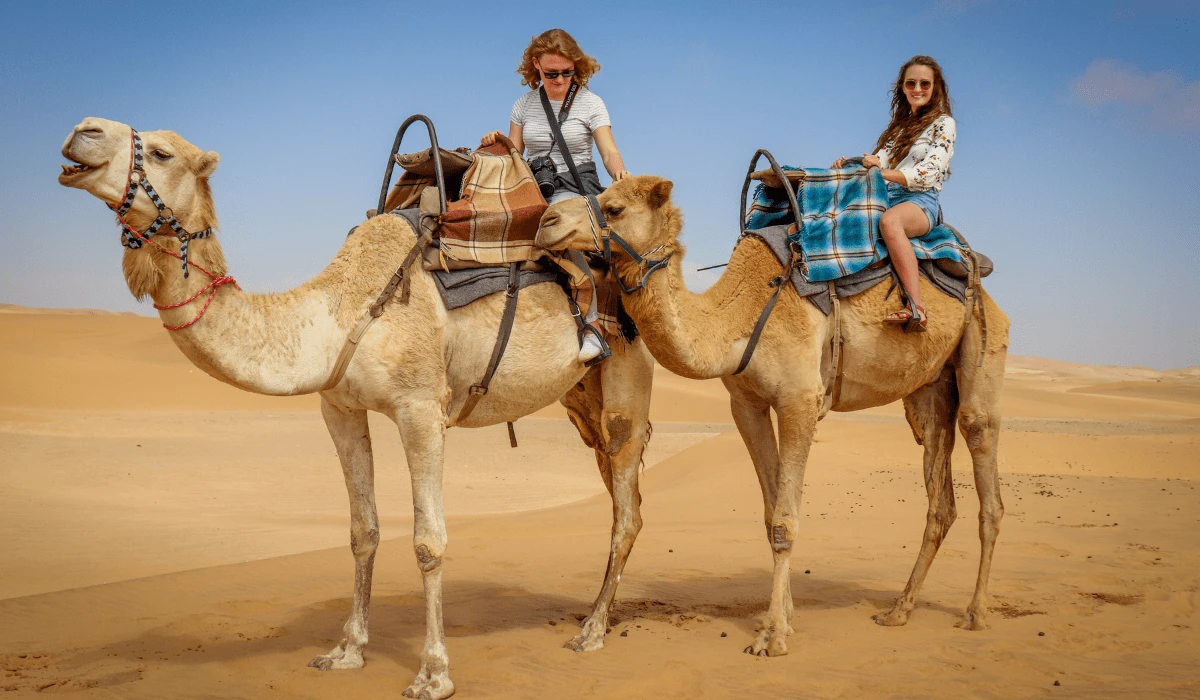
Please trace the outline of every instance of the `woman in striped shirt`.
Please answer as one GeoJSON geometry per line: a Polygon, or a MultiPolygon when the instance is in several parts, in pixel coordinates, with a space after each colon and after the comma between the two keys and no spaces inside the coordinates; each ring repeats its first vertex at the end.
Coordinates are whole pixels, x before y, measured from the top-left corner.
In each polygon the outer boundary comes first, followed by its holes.
{"type": "MultiPolygon", "coordinates": [[[[572,36],[562,29],[551,29],[535,37],[525,50],[517,72],[522,76],[522,83],[532,88],[518,99],[512,109],[508,137],[519,151],[527,154],[531,161],[549,155],[555,167],[554,192],[546,200],[551,204],[586,194],[599,194],[602,190],[592,156],[594,144],[608,173],[615,182],[629,175],[613,137],[609,116],[603,101],[586,87],[590,77],[601,69],[598,62],[583,52],[572,36]],[[543,89],[556,117],[570,94],[569,110],[561,122],[560,130],[582,182],[576,183],[559,148],[554,143],[553,133],[541,99],[543,89]]],[[[608,350],[601,336],[597,320],[596,304],[592,302],[586,314],[580,359],[588,362],[606,357],[608,350]]],[[[582,253],[567,250],[573,263],[590,278],[590,270],[582,253]]],[[[501,131],[487,133],[481,140],[481,146],[493,145],[501,131]]]]}

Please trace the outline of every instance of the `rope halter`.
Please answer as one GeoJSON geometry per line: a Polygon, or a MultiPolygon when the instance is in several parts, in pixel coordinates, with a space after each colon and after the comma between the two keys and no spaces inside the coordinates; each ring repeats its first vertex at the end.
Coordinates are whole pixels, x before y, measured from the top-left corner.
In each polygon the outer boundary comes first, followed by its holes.
{"type": "Polygon", "coordinates": [[[182,271],[185,279],[189,277],[188,261],[189,240],[207,238],[214,232],[210,227],[194,233],[188,232],[175,217],[171,208],[167,206],[149,181],[144,170],[143,144],[137,131],[131,128],[131,155],[128,177],[121,203],[118,207],[108,206],[116,213],[121,229],[121,241],[123,246],[129,249],[139,249],[155,235],[167,235],[158,233],[164,224],[169,226],[181,245],[179,257],[182,263],[182,271]],[[131,208],[139,188],[144,190],[158,211],[158,215],[145,232],[139,233],[123,219],[131,208]]]}
{"type": "Polygon", "coordinates": [[[666,266],[673,255],[673,251],[658,260],[650,257],[667,247],[667,243],[660,245],[644,254],[637,253],[630,244],[608,225],[596,195],[587,195],[585,199],[589,212],[589,220],[592,226],[593,241],[597,240],[596,229],[604,233],[599,238],[597,247],[601,249],[605,263],[612,264],[611,244],[615,243],[628,254],[637,266],[642,275],[638,283],[631,287],[627,287],[619,274],[613,274],[623,294],[631,294],[644,288],[652,274],[666,266]]]}
{"type": "Polygon", "coordinates": [[[170,209],[163,201],[146,176],[144,169],[143,145],[137,131],[131,128],[131,155],[126,187],[119,206],[108,205],[115,213],[121,228],[121,242],[126,249],[137,250],[147,243],[181,261],[183,277],[189,278],[189,266],[194,267],[209,276],[210,282],[184,301],[167,305],[153,305],[156,310],[167,310],[181,307],[194,301],[207,292],[207,297],[199,313],[191,321],[174,326],[163,323],[165,329],[176,331],[189,327],[201,319],[215,297],[218,288],[226,284],[238,286],[233,277],[228,275],[218,276],[188,259],[189,240],[206,238],[214,234],[211,227],[192,233],[183,228],[170,209]],[[139,233],[125,221],[124,217],[131,208],[139,188],[144,190],[158,210],[158,216],[144,232],[139,233]],[[153,242],[152,238],[157,235],[170,235],[159,232],[164,224],[170,227],[181,246],[180,253],[176,253],[153,242]]]}

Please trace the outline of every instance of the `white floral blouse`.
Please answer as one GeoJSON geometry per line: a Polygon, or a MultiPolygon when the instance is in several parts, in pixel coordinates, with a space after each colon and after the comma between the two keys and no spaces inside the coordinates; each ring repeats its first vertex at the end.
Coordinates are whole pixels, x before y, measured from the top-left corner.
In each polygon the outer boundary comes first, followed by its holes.
{"type": "Polygon", "coordinates": [[[944,115],[938,118],[917,137],[905,158],[895,165],[890,164],[890,142],[875,154],[881,158],[881,168],[892,168],[898,170],[905,176],[908,190],[917,191],[941,190],[942,184],[950,175],[950,162],[953,155],[956,132],[956,123],[952,117],[944,115]]]}

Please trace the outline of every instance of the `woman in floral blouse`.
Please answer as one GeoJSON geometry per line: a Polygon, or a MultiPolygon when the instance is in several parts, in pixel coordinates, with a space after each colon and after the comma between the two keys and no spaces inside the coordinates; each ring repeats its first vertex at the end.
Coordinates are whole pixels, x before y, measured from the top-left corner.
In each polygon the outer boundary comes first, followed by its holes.
{"type": "MultiPolygon", "coordinates": [[[[949,177],[956,133],[947,87],[940,66],[929,56],[918,55],[913,57],[902,66],[892,91],[891,120],[878,139],[875,155],[864,155],[863,167],[880,167],[887,185],[890,207],[881,218],[880,230],[890,257],[909,299],[906,307],[884,318],[884,322],[902,324],[906,331],[925,331],[927,318],[920,294],[918,264],[909,239],[922,236],[937,224],[940,207],[938,197],[943,182],[949,177]]],[[[841,158],[833,164],[834,168],[844,167],[846,159],[841,158]]]]}

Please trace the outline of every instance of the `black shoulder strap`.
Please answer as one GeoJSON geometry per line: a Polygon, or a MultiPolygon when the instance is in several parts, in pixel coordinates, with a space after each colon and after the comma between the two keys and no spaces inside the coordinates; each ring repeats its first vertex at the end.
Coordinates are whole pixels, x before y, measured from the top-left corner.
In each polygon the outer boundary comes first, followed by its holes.
{"type": "MultiPolygon", "coordinates": [[[[551,105],[543,86],[539,89],[541,100],[549,122],[555,142],[558,146],[570,173],[580,193],[584,193],[583,183],[561,131],[559,123],[554,119],[551,105]]],[[[564,103],[564,109],[569,109],[568,101],[573,100],[574,93],[569,93],[564,103]]],[[[578,84],[572,83],[572,91],[576,88],[578,84]]]]}

